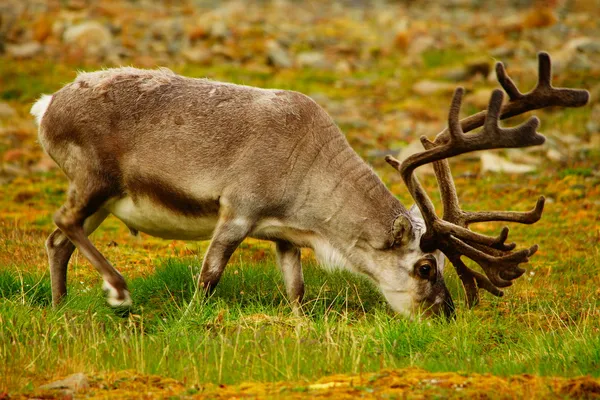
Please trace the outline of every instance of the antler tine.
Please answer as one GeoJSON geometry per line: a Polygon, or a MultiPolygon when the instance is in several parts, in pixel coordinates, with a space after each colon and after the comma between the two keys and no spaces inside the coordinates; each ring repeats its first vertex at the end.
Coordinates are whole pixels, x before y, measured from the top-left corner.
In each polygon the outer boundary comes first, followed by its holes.
{"type": "Polygon", "coordinates": [[[463,284],[467,301],[467,305],[471,307],[475,306],[479,301],[478,288],[484,289],[493,295],[499,297],[503,296],[504,292],[492,284],[487,277],[467,267],[461,259],[461,255],[456,252],[454,253],[449,252],[445,253],[457,272],[457,273],[463,284]]]}
{"type": "Polygon", "coordinates": [[[541,195],[532,211],[522,212],[500,211],[463,212],[463,216],[468,224],[473,223],[494,221],[515,222],[523,224],[532,224],[540,220],[543,212],[545,201],[545,197],[541,195]]]}
{"type": "Polygon", "coordinates": [[[551,58],[547,52],[538,52],[538,83],[535,88],[552,88],[552,73],[551,58]]]}
{"type": "MultiPolygon", "coordinates": [[[[447,221],[462,225],[464,214],[460,208],[460,204],[449,165],[448,160],[441,160],[433,163],[434,172],[437,179],[443,206],[443,219],[447,221]]],[[[428,150],[436,146],[424,136],[421,138],[421,142],[424,148],[428,150]]]]}
{"type": "Polygon", "coordinates": [[[517,278],[523,274],[525,270],[519,267],[519,264],[527,262],[530,256],[534,254],[537,250],[537,244],[528,249],[523,249],[519,251],[501,256],[492,256],[481,250],[489,251],[486,249],[479,249],[451,236],[449,236],[448,245],[452,247],[459,253],[471,259],[481,266],[493,285],[497,287],[506,287],[512,285],[512,280],[517,278]]]}
{"type": "MultiPolygon", "coordinates": [[[[506,72],[504,65],[500,62],[496,64],[496,73],[498,81],[509,96],[510,102],[502,107],[500,111],[500,119],[504,119],[538,109],[554,106],[569,107],[579,107],[588,103],[590,93],[586,90],[566,88],[556,88],[551,85],[552,77],[551,58],[547,52],[538,52],[538,82],[533,90],[525,94],[521,93],[506,72]]],[[[488,111],[482,111],[460,121],[462,131],[466,133],[483,126],[488,111]]],[[[446,142],[450,133],[448,128],[438,134],[434,142],[436,145],[446,142]]]]}
{"type": "MultiPolygon", "coordinates": [[[[464,87],[457,87],[454,92],[448,116],[448,126],[449,132],[451,139],[454,143],[461,143],[464,137],[459,117],[462,104],[462,100],[464,93],[464,87]]],[[[423,138],[420,139],[423,141],[423,138]]]]}
{"type": "Polygon", "coordinates": [[[523,95],[516,86],[514,82],[508,75],[502,62],[498,62],[496,65],[496,71],[497,79],[500,84],[508,95],[511,102],[521,99],[523,95]]]}
{"type": "Polygon", "coordinates": [[[500,113],[504,95],[501,90],[497,89],[492,92],[484,124],[484,128],[483,132],[475,135],[470,135],[474,138],[484,134],[490,135],[494,138],[489,138],[496,144],[496,148],[510,148],[534,146],[543,144],[545,141],[545,137],[536,132],[540,122],[538,118],[534,116],[524,123],[514,128],[500,128],[498,124],[500,119],[500,113]]]}
{"type": "MultiPolygon", "coordinates": [[[[543,195],[538,201],[535,208],[531,211],[523,213],[517,212],[469,212],[461,210],[448,160],[441,160],[433,163],[434,171],[436,176],[444,209],[443,220],[466,228],[471,222],[498,221],[505,221],[527,223],[533,223],[540,219],[544,203],[543,195]]],[[[478,288],[483,289],[496,296],[502,296],[503,292],[499,289],[485,276],[469,268],[462,261],[459,253],[447,247],[444,252],[454,267],[463,284],[468,306],[472,307],[479,302],[478,288]]],[[[436,145],[425,138],[420,138],[425,149],[432,149],[436,145]]],[[[507,239],[509,229],[505,227],[501,233],[502,243],[507,239]]],[[[505,245],[504,250],[511,250],[515,247],[514,243],[509,246],[505,245]]],[[[515,278],[520,271],[516,271],[515,278]]]]}
{"type": "Polygon", "coordinates": [[[544,143],[545,137],[536,132],[540,122],[535,116],[515,128],[501,128],[498,120],[533,110],[550,106],[563,106],[574,107],[584,105],[589,100],[589,93],[584,90],[554,88],[551,84],[551,64],[549,55],[543,52],[538,54],[539,64],[539,74],[537,86],[530,93],[522,94],[508,75],[502,63],[497,63],[496,70],[499,82],[509,96],[509,103],[503,106],[503,93],[500,89],[493,92],[487,110],[461,120],[459,118],[464,89],[458,87],[454,93],[448,115],[448,128],[440,133],[433,142],[421,136],[425,151],[411,156],[401,163],[392,157],[386,157],[386,161],[400,172],[405,183],[423,216],[427,229],[421,240],[420,245],[423,251],[441,250],[453,264],[464,286],[468,304],[473,305],[479,300],[478,289],[482,288],[499,297],[504,293],[498,288],[509,286],[526,271],[518,265],[526,262],[538,249],[537,245],[516,251],[514,243],[506,244],[509,231],[505,226],[497,237],[487,236],[468,230],[469,223],[492,221],[503,221],[530,224],[537,222],[541,217],[546,199],[540,197],[532,210],[525,212],[497,211],[469,212],[461,209],[448,161],[450,157],[477,150],[526,147],[544,143]],[[443,220],[436,216],[433,204],[413,172],[418,166],[433,162],[444,209],[443,220]],[[469,268],[462,260],[464,255],[477,263],[485,271],[483,275],[469,268]],[[469,131],[481,126],[485,127],[479,133],[467,135],[469,131]]]}

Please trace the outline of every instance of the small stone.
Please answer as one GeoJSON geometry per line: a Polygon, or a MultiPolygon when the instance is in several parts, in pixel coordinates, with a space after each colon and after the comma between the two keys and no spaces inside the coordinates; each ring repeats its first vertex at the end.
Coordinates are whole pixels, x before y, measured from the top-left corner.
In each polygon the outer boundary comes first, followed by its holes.
{"type": "Polygon", "coordinates": [[[75,392],[81,391],[89,388],[88,378],[85,374],[81,373],[77,373],[64,378],[66,379],[56,381],[40,386],[40,389],[44,390],[65,389],[71,390],[75,392]]]}
{"type": "Polygon", "coordinates": [[[182,55],[187,61],[198,64],[209,64],[212,58],[212,54],[210,50],[206,48],[202,47],[194,47],[186,49],[182,52],[182,55]]]}
{"type": "Polygon", "coordinates": [[[335,71],[338,73],[343,74],[347,74],[351,72],[352,72],[352,65],[346,60],[341,60],[336,63],[335,67],[335,71]]]}
{"type": "Polygon", "coordinates": [[[269,63],[277,67],[284,68],[288,68],[292,66],[292,61],[288,53],[278,42],[274,40],[269,40],[266,45],[267,51],[267,58],[269,63]]]}
{"type": "MultiPolygon", "coordinates": [[[[486,109],[489,103],[493,89],[487,88],[479,89],[472,93],[466,96],[465,102],[474,106],[480,109],[486,109]]],[[[504,96],[504,105],[507,100],[507,96],[504,96]]]]}
{"type": "Polygon", "coordinates": [[[506,149],[505,151],[508,158],[513,162],[534,165],[538,165],[541,163],[541,159],[526,152],[522,149],[518,149],[514,148],[515,149],[506,149]]]}
{"type": "Polygon", "coordinates": [[[318,69],[324,69],[328,67],[328,64],[323,53],[319,52],[303,52],[297,55],[296,60],[297,64],[301,67],[306,67],[318,69]]]}
{"type": "Polygon", "coordinates": [[[500,46],[490,50],[490,54],[492,57],[501,59],[513,57],[515,50],[514,48],[507,46],[500,46]]]}
{"type": "Polygon", "coordinates": [[[562,154],[562,153],[555,149],[549,149],[546,154],[547,158],[555,162],[562,162],[566,161],[567,157],[562,154]]]}
{"type": "Polygon", "coordinates": [[[419,55],[426,51],[431,49],[435,46],[436,42],[435,38],[431,36],[424,35],[420,35],[413,39],[410,43],[408,47],[408,53],[412,55],[419,55]]]}
{"type": "Polygon", "coordinates": [[[426,96],[434,94],[443,93],[450,93],[454,91],[455,87],[453,83],[437,81],[427,80],[421,80],[413,85],[412,90],[416,93],[422,96],[426,96]]]}
{"type": "Polygon", "coordinates": [[[536,167],[532,165],[520,164],[514,163],[503,158],[493,153],[485,151],[480,154],[481,166],[481,173],[492,172],[502,172],[516,174],[522,174],[531,172],[536,170],[536,167]]]}
{"type": "Polygon", "coordinates": [[[572,57],[568,67],[569,71],[576,72],[583,72],[590,71],[592,67],[592,63],[586,55],[582,53],[575,53],[572,57]]]}
{"type": "Polygon", "coordinates": [[[586,123],[586,129],[588,133],[593,134],[599,132],[600,132],[600,123],[596,121],[590,120],[586,123]]]}
{"type": "Polygon", "coordinates": [[[586,53],[600,53],[600,41],[596,40],[589,37],[580,37],[569,40],[564,46],[564,48],[567,49],[580,51],[586,53]]]}
{"type": "Polygon", "coordinates": [[[579,145],[582,141],[579,137],[571,134],[564,134],[564,133],[559,135],[555,135],[555,138],[560,142],[569,146],[574,146],[579,145]]]}
{"type": "Polygon", "coordinates": [[[98,55],[103,54],[109,49],[112,44],[112,35],[109,29],[97,21],[90,21],[74,25],[66,29],[63,35],[63,39],[65,43],[77,46],[85,50],[86,53],[92,55],[98,55]]]}
{"type": "Polygon", "coordinates": [[[0,174],[4,176],[12,177],[21,176],[27,176],[28,174],[27,170],[24,169],[14,164],[7,163],[2,166],[1,172],[0,174]]]}
{"type": "Polygon", "coordinates": [[[7,103],[5,102],[0,102],[0,119],[7,119],[12,118],[17,116],[17,113],[15,109],[7,103]]]}
{"type": "Polygon", "coordinates": [[[227,38],[230,34],[229,28],[227,26],[224,21],[220,20],[216,20],[212,25],[210,29],[210,36],[213,38],[219,39],[223,39],[227,38]]]}
{"type": "Polygon", "coordinates": [[[26,59],[34,57],[42,51],[43,47],[40,43],[35,41],[31,41],[26,43],[6,46],[6,51],[12,58],[17,59],[26,59]]]}
{"type": "MultiPolygon", "coordinates": [[[[425,150],[422,144],[419,139],[415,139],[409,143],[406,147],[402,148],[396,158],[401,162],[403,161],[412,155],[421,152],[425,150]]],[[[427,164],[420,167],[415,170],[415,174],[419,177],[427,175],[433,175],[434,171],[431,164],[427,164]]]]}

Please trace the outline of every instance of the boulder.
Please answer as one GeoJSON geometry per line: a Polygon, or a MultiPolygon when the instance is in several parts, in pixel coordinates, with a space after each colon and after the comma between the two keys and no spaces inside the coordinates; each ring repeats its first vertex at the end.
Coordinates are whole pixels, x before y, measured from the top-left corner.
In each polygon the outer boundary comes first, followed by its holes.
{"type": "Polygon", "coordinates": [[[311,51],[312,52],[303,52],[297,55],[296,60],[297,64],[301,67],[305,67],[319,69],[326,69],[328,66],[324,53],[311,51]]]}
{"type": "Polygon", "coordinates": [[[267,51],[267,59],[270,64],[277,67],[282,68],[288,68],[292,66],[292,60],[289,55],[286,49],[278,42],[274,40],[269,40],[266,45],[267,51]]]}
{"type": "Polygon", "coordinates": [[[79,47],[85,50],[88,55],[104,55],[111,47],[113,38],[109,29],[97,21],[87,21],[68,27],[63,34],[63,41],[67,44],[79,47]]]}
{"type": "Polygon", "coordinates": [[[38,54],[43,50],[43,46],[39,42],[35,41],[32,41],[21,44],[7,45],[6,47],[6,51],[12,58],[17,59],[26,59],[34,57],[38,54]]]}
{"type": "Polygon", "coordinates": [[[416,93],[422,96],[428,96],[433,94],[444,93],[451,93],[455,90],[456,85],[452,83],[439,81],[427,80],[421,80],[413,85],[412,90],[416,93]]]}
{"type": "Polygon", "coordinates": [[[481,173],[483,174],[487,172],[501,172],[515,174],[522,174],[532,172],[536,170],[536,166],[532,165],[514,163],[503,158],[493,153],[485,151],[480,154],[481,166],[481,173]]]}
{"type": "Polygon", "coordinates": [[[67,389],[76,392],[89,388],[89,384],[88,379],[86,375],[82,373],[78,373],[71,375],[62,380],[55,381],[41,386],[40,389],[45,390],[67,389]]]}

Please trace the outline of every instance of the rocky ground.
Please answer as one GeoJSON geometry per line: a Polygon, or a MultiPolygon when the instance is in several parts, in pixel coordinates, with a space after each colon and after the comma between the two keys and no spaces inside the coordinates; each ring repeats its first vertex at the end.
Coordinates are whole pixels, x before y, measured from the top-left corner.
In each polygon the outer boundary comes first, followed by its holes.
{"type": "MultiPolygon", "coordinates": [[[[203,72],[234,67],[264,77],[264,82],[280,75],[281,80],[308,79],[306,73],[327,79],[339,95],[318,91],[307,93],[328,110],[364,154],[376,156],[401,148],[423,134],[432,135],[442,127],[449,94],[459,83],[468,89],[466,101],[471,110],[485,108],[494,82],[493,62],[497,59],[506,63],[512,76],[528,87],[535,77],[537,51],[544,50],[551,53],[558,82],[578,85],[590,89],[592,101],[584,120],[578,119],[570,132],[559,132],[543,127],[550,139],[548,145],[532,154],[520,151],[508,152],[509,160],[482,156],[481,171],[505,170],[516,173],[529,172],[547,161],[564,164],[600,146],[600,106],[596,100],[600,92],[600,48],[598,20],[600,7],[597,1],[553,1],[497,2],[493,5],[467,0],[456,0],[423,5],[407,1],[401,2],[250,2],[232,1],[216,6],[210,2],[98,1],[7,0],[0,4],[0,51],[5,62],[4,82],[0,83],[0,152],[2,156],[2,182],[20,174],[53,169],[52,163],[42,158],[37,145],[31,143],[35,128],[26,112],[34,93],[15,88],[10,80],[11,73],[22,77],[28,73],[28,66],[41,62],[87,69],[125,65],[148,67],[167,66],[179,70],[198,66],[203,72]],[[432,101],[433,95],[444,102],[432,101]]],[[[48,84],[55,91],[65,81],[48,84]]]]}

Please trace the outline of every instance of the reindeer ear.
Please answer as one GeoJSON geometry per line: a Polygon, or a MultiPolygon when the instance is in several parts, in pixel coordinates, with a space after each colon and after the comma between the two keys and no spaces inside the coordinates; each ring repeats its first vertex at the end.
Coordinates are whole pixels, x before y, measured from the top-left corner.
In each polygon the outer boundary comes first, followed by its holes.
{"type": "Polygon", "coordinates": [[[423,220],[423,218],[422,214],[420,210],[416,204],[413,204],[409,210],[409,215],[414,218],[417,219],[423,220]]]}
{"type": "Polygon", "coordinates": [[[413,227],[411,222],[408,216],[401,214],[394,220],[393,229],[394,246],[400,246],[404,245],[414,238],[413,227]]]}
{"type": "Polygon", "coordinates": [[[444,254],[439,250],[435,250],[432,254],[436,259],[437,265],[439,270],[443,272],[446,260],[446,258],[444,254]]]}

